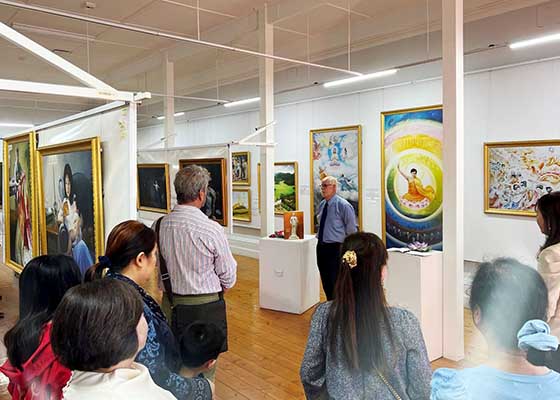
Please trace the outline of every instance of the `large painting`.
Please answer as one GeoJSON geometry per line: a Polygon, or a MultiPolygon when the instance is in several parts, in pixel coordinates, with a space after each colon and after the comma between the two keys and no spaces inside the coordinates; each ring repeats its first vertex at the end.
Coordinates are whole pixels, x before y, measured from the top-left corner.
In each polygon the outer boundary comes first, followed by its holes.
{"type": "Polygon", "coordinates": [[[138,209],[148,211],[166,213],[170,213],[170,198],[169,177],[168,164],[138,164],[137,168],[138,172],[137,182],[138,190],[138,209]]]}
{"type": "Polygon", "coordinates": [[[296,211],[298,208],[298,167],[297,162],[278,162],[274,164],[274,185],[275,213],[281,215],[285,212],[296,211]]]}
{"type": "Polygon", "coordinates": [[[100,140],[96,137],[89,139],[38,148],[39,182],[39,202],[42,254],[66,254],[73,257],[83,274],[103,252],[103,216],[101,182],[100,140]]]}
{"type": "Polygon", "coordinates": [[[443,174],[442,170],[443,116],[442,105],[422,108],[385,112],[381,115],[382,182],[383,234],[387,247],[405,247],[412,242],[417,241],[427,243],[432,249],[442,250],[442,224],[443,174]]]}
{"type": "Polygon", "coordinates": [[[197,165],[206,168],[210,174],[211,178],[207,194],[206,202],[201,210],[211,219],[215,220],[223,226],[227,226],[227,203],[226,162],[224,158],[206,158],[200,159],[179,160],[179,166],[181,169],[188,165],[197,165]]]}
{"type": "Polygon", "coordinates": [[[232,195],[233,219],[238,221],[251,222],[251,198],[250,189],[232,189],[232,195]]]}
{"type": "Polygon", "coordinates": [[[485,212],[490,213],[530,216],[535,216],[535,206],[538,199],[543,195],[551,192],[560,190],[560,140],[550,141],[484,143],[485,175],[485,212]]]}
{"type": "Polygon", "coordinates": [[[315,130],[310,130],[311,162],[311,190],[312,194],[311,209],[311,230],[316,233],[318,223],[316,215],[316,211],[322,199],[321,190],[321,180],[327,176],[334,176],[338,181],[338,189],[337,194],[347,200],[354,208],[357,223],[361,228],[361,125],[345,127],[315,130]]]}
{"type": "Polygon", "coordinates": [[[250,185],[251,181],[251,168],[250,152],[233,152],[232,155],[232,181],[233,185],[250,185]]]}
{"type": "Polygon", "coordinates": [[[35,196],[34,192],[35,166],[34,162],[36,137],[35,132],[6,139],[4,143],[4,184],[5,240],[5,259],[6,265],[15,271],[20,273],[23,268],[38,252],[38,238],[35,196]]]}

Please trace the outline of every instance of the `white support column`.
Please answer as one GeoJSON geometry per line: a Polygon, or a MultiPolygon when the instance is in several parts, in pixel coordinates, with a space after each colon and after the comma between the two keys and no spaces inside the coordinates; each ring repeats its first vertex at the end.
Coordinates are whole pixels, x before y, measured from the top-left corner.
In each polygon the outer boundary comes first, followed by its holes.
{"type": "MultiPolygon", "coordinates": [[[[260,200],[261,208],[261,236],[267,236],[274,232],[274,147],[270,146],[261,147],[260,157],[261,165],[261,196],[260,200]]],[[[261,57],[259,60],[259,80],[260,104],[260,125],[263,126],[270,124],[266,129],[264,133],[265,137],[263,141],[269,143],[274,143],[274,127],[271,123],[274,119],[274,63],[273,59],[261,57]]],[[[267,4],[265,3],[263,9],[259,11],[258,16],[260,43],[260,51],[269,54],[273,54],[273,26],[268,23],[267,4]]]]}
{"type": "Polygon", "coordinates": [[[442,4],[443,26],[443,112],[444,128],[443,151],[443,168],[444,172],[443,189],[444,208],[443,213],[443,356],[454,361],[464,358],[464,307],[463,303],[464,271],[464,233],[463,229],[464,213],[464,81],[463,58],[463,0],[444,0],[442,4]]]}
{"type": "MultiPolygon", "coordinates": [[[[129,189],[130,195],[129,212],[129,219],[136,220],[137,218],[137,198],[138,194],[137,185],[137,181],[138,177],[137,172],[137,117],[137,104],[134,102],[129,103],[128,120],[128,136],[130,164],[129,173],[129,189]]],[[[109,235],[110,232],[106,230],[105,234],[109,235]]]]}
{"type": "Polygon", "coordinates": [[[175,147],[175,123],[174,116],[175,112],[174,103],[174,66],[173,62],[169,61],[169,54],[166,52],[163,59],[164,79],[164,93],[166,96],[164,99],[164,135],[165,139],[164,144],[165,149],[175,147]]]}

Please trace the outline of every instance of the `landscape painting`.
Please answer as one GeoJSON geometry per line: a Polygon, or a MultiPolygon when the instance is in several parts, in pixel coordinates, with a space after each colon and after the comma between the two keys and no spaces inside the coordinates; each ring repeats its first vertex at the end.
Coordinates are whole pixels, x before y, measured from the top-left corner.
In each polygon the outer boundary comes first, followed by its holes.
{"type": "Polygon", "coordinates": [[[274,184],[275,214],[281,215],[285,212],[294,211],[298,209],[298,167],[297,162],[278,162],[274,164],[274,184]]]}

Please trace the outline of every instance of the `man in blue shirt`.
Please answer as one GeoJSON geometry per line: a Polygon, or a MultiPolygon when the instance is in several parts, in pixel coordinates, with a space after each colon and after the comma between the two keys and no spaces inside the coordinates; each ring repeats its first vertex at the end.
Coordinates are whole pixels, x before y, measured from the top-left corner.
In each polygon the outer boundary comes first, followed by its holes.
{"type": "Polygon", "coordinates": [[[323,198],[318,208],[317,220],[320,221],[317,236],[318,242],[316,250],[318,266],[324,291],[328,300],[332,300],[334,296],[334,289],[338,273],[340,258],[340,251],[341,245],[346,236],[357,231],[355,212],[351,204],[341,197],[336,194],[337,190],[337,179],[331,176],[328,176],[322,179],[321,191],[323,198]]]}

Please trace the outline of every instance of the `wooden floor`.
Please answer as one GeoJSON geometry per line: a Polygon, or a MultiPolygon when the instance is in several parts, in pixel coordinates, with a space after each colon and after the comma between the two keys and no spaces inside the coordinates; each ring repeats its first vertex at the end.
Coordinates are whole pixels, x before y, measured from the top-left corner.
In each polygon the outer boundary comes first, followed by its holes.
{"type": "MultiPolygon", "coordinates": [[[[276,400],[304,398],[299,378],[299,369],[306,342],[312,310],[302,315],[295,315],[261,309],[258,305],[258,261],[250,258],[236,257],[238,261],[238,283],[226,296],[228,309],[229,351],[219,357],[216,380],[216,398],[220,400],[239,399],[272,399],[276,400]]],[[[435,368],[444,367],[453,367],[457,368],[477,364],[484,361],[485,355],[484,341],[473,326],[469,311],[465,309],[465,349],[466,359],[459,364],[442,358],[431,365],[435,368]]],[[[17,290],[13,286],[13,275],[6,267],[0,267],[0,295],[4,296],[0,304],[0,310],[6,313],[6,318],[0,321],[0,338],[13,324],[17,315],[17,290]]],[[[5,348],[0,343],[0,358],[5,357],[5,348]]],[[[0,400],[9,399],[6,395],[0,394],[0,400]]]]}

